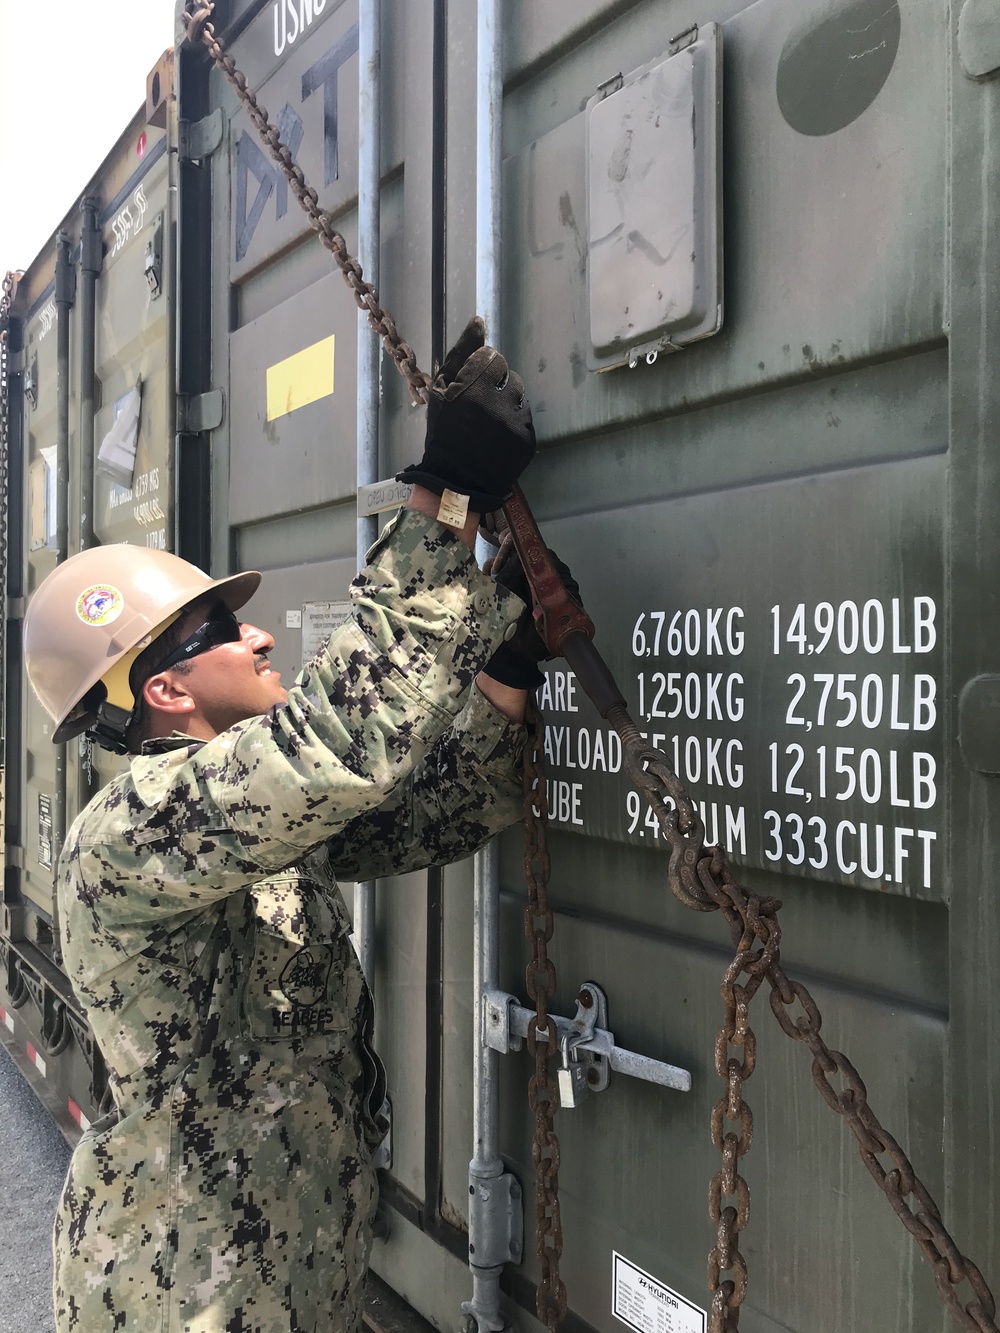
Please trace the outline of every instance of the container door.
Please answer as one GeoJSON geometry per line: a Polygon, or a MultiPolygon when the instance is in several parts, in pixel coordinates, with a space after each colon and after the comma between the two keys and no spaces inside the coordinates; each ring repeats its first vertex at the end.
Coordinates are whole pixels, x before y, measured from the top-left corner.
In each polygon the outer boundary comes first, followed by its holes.
{"type": "MultiPolygon", "coordinates": [[[[212,572],[256,567],[266,576],[247,614],[275,635],[274,663],[289,683],[343,614],[350,582],[357,570],[356,434],[358,310],[329,253],[322,247],[228,84],[213,70],[200,92],[207,71],[200,53],[181,64],[182,93],[201,114],[223,113],[223,146],[211,157],[212,315],[212,388],[225,392],[225,417],[212,436],[212,572]]],[[[359,58],[357,3],[233,4],[226,44],[354,254],[357,250],[359,58]]],[[[435,70],[443,70],[443,29],[435,27],[436,4],[419,2],[382,7],[383,117],[380,294],[425,367],[443,354],[443,299],[432,302],[432,267],[443,246],[443,176],[432,169],[435,70]]],[[[417,1217],[440,1199],[440,1156],[425,1144],[425,1120],[430,1114],[432,1142],[441,1140],[439,1076],[428,1076],[427,1028],[433,1029],[435,1058],[440,1059],[441,875],[431,871],[379,889],[378,1044],[388,1066],[394,1114],[392,1166],[384,1177],[384,1196],[417,1217]]],[[[390,362],[384,361],[381,405],[382,476],[389,476],[418,455],[424,423],[390,362]]],[[[384,1253],[373,1261],[397,1290],[408,1290],[401,1267],[386,1273],[384,1253]]],[[[195,318],[190,290],[183,300],[195,318]]],[[[350,907],[353,886],[343,886],[350,907]]]]}
{"type": "MultiPolygon", "coordinates": [[[[586,30],[547,10],[511,33],[505,118],[505,345],[524,372],[543,446],[526,484],[548,539],[577,574],[606,656],[650,745],[662,751],[698,802],[709,842],[721,844],[750,889],[782,898],[783,963],[811,989],[824,1014],[823,1035],[860,1069],[876,1112],[904,1145],[964,1249],[993,1266],[997,1248],[985,1197],[974,1202],[957,1182],[981,1171],[991,1151],[987,1125],[958,1145],[946,1132],[957,1087],[964,1104],[986,1102],[989,1076],[979,1063],[975,1088],[953,1063],[970,1035],[956,1027],[956,1000],[969,983],[955,964],[953,900],[970,895],[989,912],[989,846],[974,877],[955,880],[946,814],[953,781],[966,782],[954,739],[949,590],[950,364],[945,310],[950,58],[945,30],[933,5],[764,3],[662,16],[659,6],[597,7],[586,30]],[[719,337],[598,375],[586,369],[595,321],[587,174],[601,168],[640,194],[627,119],[603,159],[588,155],[586,103],[603,83],[665,57],[679,29],[715,19],[722,26],[726,321],[719,337]]],[[[608,992],[610,1027],[623,1047],[691,1069],[694,1087],[684,1095],[615,1075],[609,1089],[558,1115],[565,1281],[579,1328],[703,1327],[706,1255],[715,1240],[705,1192],[722,1161],[709,1136],[710,1112],[726,1092],[712,1059],[724,1012],[718,986],[734,948],[721,915],[689,912],[671,896],[659,826],[623,772],[612,737],[563,664],[553,663],[541,696],[547,727],[558,1013],[572,1015],[578,986],[592,978],[608,992]]],[[[930,1269],[873,1184],[849,1133],[812,1086],[809,1052],[781,1034],[763,988],[751,1010],[758,1064],[744,1091],[756,1125],[752,1150],[741,1163],[754,1203],[740,1246],[751,1270],[742,1328],[940,1330],[944,1318],[930,1269]]],[[[530,1179],[532,1119],[524,1102],[525,1056],[504,1063],[507,1150],[530,1179]]],[[[509,987],[523,997],[517,836],[505,838],[509,987]]],[[[663,271],[630,215],[620,221],[653,284],[663,271]]],[[[605,298],[617,297],[601,259],[605,298]]]]}
{"type": "MultiPolygon", "coordinates": [[[[172,307],[173,161],[166,132],[138,116],[111,152],[85,195],[98,232],[93,366],[87,366],[80,261],[85,214],[77,206],[64,223],[71,269],[65,420],[60,412],[57,348],[59,318],[54,281],[56,246],[54,238],[26,273],[16,298],[23,352],[17,411],[21,426],[12,473],[12,534],[21,533],[20,549],[10,548],[9,584],[18,613],[9,628],[18,643],[25,602],[56,564],[59,546],[57,460],[61,432],[66,442],[67,471],[65,548],[69,556],[89,544],[130,542],[170,549],[173,533],[173,318],[172,307]],[[117,418],[134,407],[137,417],[134,430],[112,432],[117,418]],[[93,458],[82,446],[93,402],[93,458]],[[83,384],[93,375],[92,394],[83,384]]],[[[82,1021],[76,1025],[80,1040],[63,1041],[61,1006],[77,1011],[68,982],[62,974],[54,906],[54,869],[66,828],[94,791],[121,766],[119,761],[80,738],[57,748],[51,743],[53,725],[34,697],[17,661],[20,678],[10,681],[7,720],[8,789],[7,830],[7,998],[0,1002],[37,1058],[35,1066],[53,1088],[55,1114],[63,1117],[71,1100],[76,1120],[95,1117],[103,1079],[82,1021]]]]}

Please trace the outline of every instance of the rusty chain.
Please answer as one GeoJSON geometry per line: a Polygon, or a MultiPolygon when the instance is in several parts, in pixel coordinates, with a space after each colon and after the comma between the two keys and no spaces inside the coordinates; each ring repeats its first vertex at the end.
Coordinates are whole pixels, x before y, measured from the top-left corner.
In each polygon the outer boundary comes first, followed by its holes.
{"type": "Polygon", "coordinates": [[[709,1188],[709,1211],[718,1228],[717,1243],[708,1258],[708,1279],[712,1297],[709,1333],[736,1333],[747,1280],[746,1265],[737,1242],[749,1218],[750,1190],[736,1168],[752,1143],[753,1117],[743,1097],[743,1083],[754,1072],[755,1040],[748,1018],[749,1003],[765,978],[769,984],[771,1009],[785,1035],[806,1045],[813,1057],[812,1078],[828,1106],[843,1118],[855,1136],[863,1162],[930,1265],[943,1303],[958,1324],[972,1333],[998,1333],[994,1296],[976,1265],[962,1254],[944,1225],[938,1208],[895,1138],[883,1127],[868,1103],[866,1087],[846,1055],[831,1049],[820,1033],[822,1017],[807,987],[789,978],[780,965],[779,900],[757,896],[737,883],[720,848],[705,847],[703,825],[690,798],[659,752],[648,748],[624,709],[614,709],[608,718],[622,738],[626,772],[647,798],[670,849],[668,876],[671,889],[681,903],[698,911],[721,910],[732,931],[736,952],[721,986],[727,1016],[716,1040],[715,1063],[726,1092],[712,1111],[712,1140],[724,1159],[709,1188]],[[964,1306],[956,1288],[967,1280],[973,1296],[964,1306]],[[722,1133],[726,1119],[740,1129],[722,1133]],[[728,1052],[731,1046],[742,1051],[742,1060],[728,1052]]]}
{"type": "MultiPolygon", "coordinates": [[[[10,312],[21,274],[8,271],[3,279],[0,295],[0,598],[5,604],[7,593],[9,465],[9,328],[10,312]]],[[[6,613],[0,613],[0,698],[6,698],[6,613]]],[[[6,716],[0,713],[0,735],[6,735],[6,716]]]]}
{"type": "MultiPolygon", "coordinates": [[[[866,1087],[847,1057],[831,1049],[820,1034],[822,1015],[807,988],[787,977],[780,965],[779,900],[750,892],[737,883],[720,848],[705,848],[703,826],[690,798],[659,752],[649,749],[625,709],[614,708],[607,718],[621,736],[627,773],[647,799],[670,847],[668,881],[675,898],[693,911],[721,910],[731,930],[736,951],[721,984],[726,1017],[715,1043],[715,1066],[725,1088],[711,1115],[711,1138],[723,1160],[709,1187],[709,1213],[717,1228],[717,1243],[709,1255],[710,1333],[736,1333],[747,1286],[747,1267],[737,1242],[749,1219],[750,1189],[737,1167],[752,1145],[753,1117],[742,1091],[755,1066],[756,1040],[749,1022],[749,1006],[765,977],[771,989],[770,1006],[784,1033],[811,1050],[813,1080],[828,1106],[845,1120],[857,1139],[862,1160],[932,1268],[941,1299],[957,1323],[971,1333],[999,1333],[994,1296],[976,1265],[962,1254],[942,1222],[938,1208],[896,1140],[884,1128],[868,1104],[866,1087]],[[967,1280],[974,1296],[964,1306],[956,1288],[967,1280]],[[802,1011],[796,1018],[787,1011],[798,1002],[802,1011]],[[843,1081],[839,1091],[830,1077],[843,1081]]],[[[529,1100],[537,1121],[532,1156],[536,1170],[537,1254],[542,1274],[537,1297],[538,1318],[553,1333],[566,1312],[566,1292],[558,1271],[563,1242],[558,1199],[559,1142],[552,1126],[559,1099],[548,1067],[558,1048],[546,1006],[557,981],[547,950],[554,923],[547,896],[549,857],[546,847],[547,802],[543,762],[544,723],[532,705],[524,771],[525,872],[529,893],[524,930],[534,949],[525,980],[537,1011],[527,1039],[536,1067],[529,1085],[529,1100]]],[[[426,402],[430,382],[355,259],[271,121],[211,25],[214,0],[190,0],[183,17],[190,42],[201,42],[234,90],[324,246],[331,252],[361,309],[409,385],[414,402],[426,402]]]]}
{"type": "Polygon", "coordinates": [[[345,239],[335,227],[329,213],[320,207],[316,190],[308,184],[290,149],[282,143],[280,134],[215,31],[211,20],[215,0],[189,0],[183,19],[189,41],[203,43],[217,67],[235,91],[270,154],[285,176],[292,191],[322,243],[332,254],[359,307],[367,312],[369,323],[407,381],[414,403],[426,402],[430,379],[417,365],[415,353],[399,334],[393,316],[380,305],[376,288],[365,280],[361,265],[348,251],[345,239]]]}
{"type": "Polygon", "coordinates": [[[556,988],[556,971],[546,949],[553,933],[554,921],[547,893],[551,862],[547,848],[547,793],[544,768],[544,722],[532,700],[526,713],[527,739],[522,776],[525,836],[524,873],[529,892],[524,921],[525,935],[532,946],[532,957],[526,968],[526,991],[535,1004],[536,1018],[528,1025],[527,1044],[536,1068],[529,1081],[528,1100],[536,1119],[532,1151],[536,1183],[536,1253],[541,1269],[536,1295],[537,1319],[552,1333],[559,1327],[567,1308],[566,1290],[559,1271],[563,1240],[558,1192],[559,1144],[554,1128],[554,1116],[559,1106],[557,1083],[549,1068],[558,1056],[557,1030],[548,1013],[548,1004],[556,988]]]}

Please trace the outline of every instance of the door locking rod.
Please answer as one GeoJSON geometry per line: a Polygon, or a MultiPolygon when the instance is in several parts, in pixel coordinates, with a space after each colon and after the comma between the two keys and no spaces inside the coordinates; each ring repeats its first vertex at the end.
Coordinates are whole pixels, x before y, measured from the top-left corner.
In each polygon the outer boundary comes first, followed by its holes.
{"type": "MultiPolygon", "coordinates": [[[[586,1052],[607,1062],[607,1069],[665,1087],[684,1092],[691,1091],[692,1079],[690,1071],[617,1046],[612,1032],[596,1026],[574,1047],[578,1053],[586,1052]]],[[[496,989],[483,992],[484,1031],[482,1037],[485,1045],[502,1054],[520,1050],[531,1024],[537,1017],[536,1012],[521,1005],[516,996],[496,989]]],[[[574,1038],[580,1034],[580,1020],[550,1015],[550,1019],[556,1026],[558,1043],[565,1037],[574,1038]]],[[[592,1091],[602,1090],[595,1080],[588,1078],[592,1091]]],[[[581,990],[581,994],[593,983],[588,983],[581,990]]],[[[606,1087],[606,1078],[600,1082],[606,1087]]]]}

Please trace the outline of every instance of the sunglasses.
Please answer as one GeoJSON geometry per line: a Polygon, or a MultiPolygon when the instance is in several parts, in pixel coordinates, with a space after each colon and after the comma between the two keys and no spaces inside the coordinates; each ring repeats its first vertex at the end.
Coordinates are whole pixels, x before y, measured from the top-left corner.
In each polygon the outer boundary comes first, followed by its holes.
{"type": "Polygon", "coordinates": [[[211,611],[209,619],[155,667],[157,673],[164,671],[182,661],[186,661],[225,643],[238,642],[242,637],[240,621],[228,607],[221,604],[211,611]]]}

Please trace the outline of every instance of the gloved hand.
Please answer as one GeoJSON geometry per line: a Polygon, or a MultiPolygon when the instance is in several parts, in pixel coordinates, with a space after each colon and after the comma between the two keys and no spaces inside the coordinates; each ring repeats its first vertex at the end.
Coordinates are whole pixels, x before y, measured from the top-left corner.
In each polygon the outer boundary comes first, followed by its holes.
{"type": "Polygon", "coordinates": [[[423,459],[397,474],[396,480],[419,484],[440,495],[445,488],[469,497],[469,509],[483,514],[500,508],[535,451],[535,434],[522,380],[510,370],[502,354],[484,344],[485,326],[479,317],[472,318],[448,355],[431,386],[423,459]]]}
{"type": "MultiPolygon", "coordinates": [[[[501,683],[516,688],[533,690],[543,683],[544,677],[538,664],[553,657],[538,631],[532,612],[532,597],[528,581],[516,552],[510,547],[505,560],[499,567],[495,566],[492,571],[495,582],[511,591],[527,604],[527,608],[518,620],[515,634],[498,648],[483,669],[487,675],[501,683]]],[[[575,600],[580,601],[579,587],[567,566],[550,548],[548,552],[566,589],[575,600]]]]}

